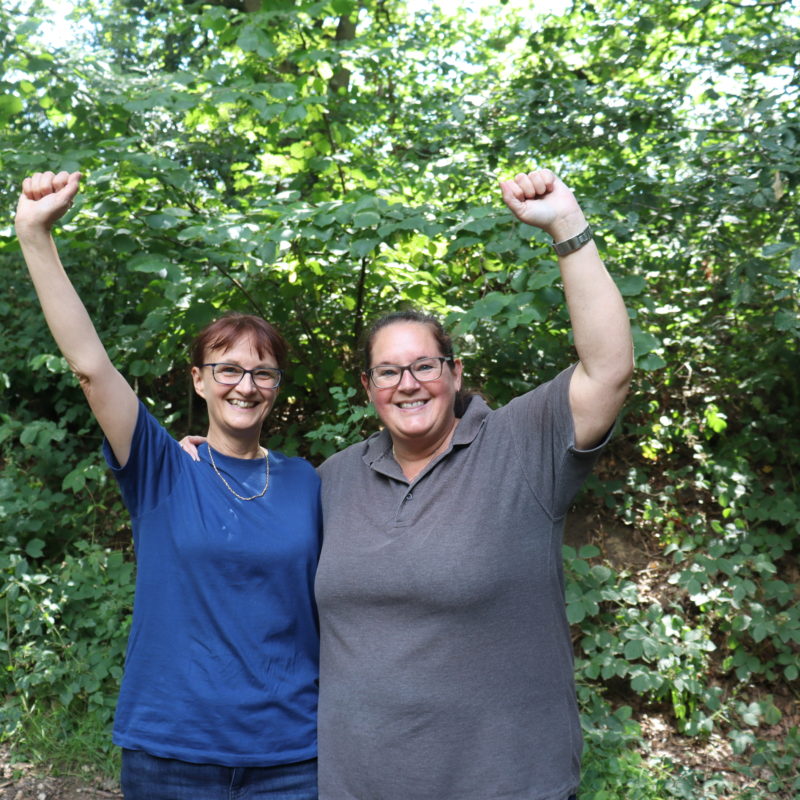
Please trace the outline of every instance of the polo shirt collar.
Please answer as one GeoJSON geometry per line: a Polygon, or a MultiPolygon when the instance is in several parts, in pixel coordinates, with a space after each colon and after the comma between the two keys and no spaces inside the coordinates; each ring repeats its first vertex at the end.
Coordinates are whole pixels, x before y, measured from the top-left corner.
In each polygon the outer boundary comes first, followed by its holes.
{"type": "MultiPolygon", "coordinates": [[[[405,479],[399,467],[391,456],[392,442],[389,432],[385,428],[366,439],[363,461],[372,468],[391,477],[398,477],[405,479]]],[[[484,399],[478,395],[471,395],[468,399],[468,405],[454,432],[451,447],[469,445],[476,437],[491,410],[484,399]]]]}
{"type": "Polygon", "coordinates": [[[468,404],[464,413],[454,433],[452,443],[454,445],[468,445],[474,440],[484,423],[486,418],[490,414],[490,409],[486,402],[480,395],[473,394],[468,396],[467,400],[468,404]]]}

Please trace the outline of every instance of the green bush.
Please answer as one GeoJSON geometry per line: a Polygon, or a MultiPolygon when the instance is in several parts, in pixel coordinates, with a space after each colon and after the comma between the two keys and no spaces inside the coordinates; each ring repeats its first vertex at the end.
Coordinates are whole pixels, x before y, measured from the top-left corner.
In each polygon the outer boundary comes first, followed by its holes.
{"type": "Polygon", "coordinates": [[[7,549],[0,553],[0,573],[3,579],[0,591],[0,653],[4,662],[0,677],[0,694],[3,698],[0,738],[10,738],[30,723],[32,716],[59,713],[62,725],[71,720],[79,727],[91,716],[98,727],[108,728],[112,719],[123,666],[133,598],[133,566],[120,551],[79,541],[57,564],[46,565],[38,563],[24,552],[7,549]]]}

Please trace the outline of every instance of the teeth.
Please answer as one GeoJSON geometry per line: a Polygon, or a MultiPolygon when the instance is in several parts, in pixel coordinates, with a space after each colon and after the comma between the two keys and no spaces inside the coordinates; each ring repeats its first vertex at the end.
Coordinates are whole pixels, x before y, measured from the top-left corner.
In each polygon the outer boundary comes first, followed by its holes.
{"type": "Polygon", "coordinates": [[[421,400],[417,401],[401,403],[400,402],[399,407],[404,409],[413,408],[419,407],[425,404],[425,401],[421,400]]]}
{"type": "Polygon", "coordinates": [[[251,408],[257,405],[253,402],[236,399],[228,400],[231,404],[241,408],[251,408]]]}

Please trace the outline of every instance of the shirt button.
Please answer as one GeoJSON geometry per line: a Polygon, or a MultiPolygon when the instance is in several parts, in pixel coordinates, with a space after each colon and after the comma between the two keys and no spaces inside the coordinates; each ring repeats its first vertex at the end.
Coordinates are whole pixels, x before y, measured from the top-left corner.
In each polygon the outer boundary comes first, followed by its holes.
{"type": "Polygon", "coordinates": [[[413,497],[413,493],[410,492],[406,495],[405,500],[406,501],[410,501],[413,497]]]}

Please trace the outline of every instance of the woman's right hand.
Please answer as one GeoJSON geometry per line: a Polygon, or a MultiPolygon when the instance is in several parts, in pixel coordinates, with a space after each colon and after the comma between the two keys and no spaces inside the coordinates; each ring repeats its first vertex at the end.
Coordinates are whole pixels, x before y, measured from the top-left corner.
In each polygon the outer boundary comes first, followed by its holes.
{"type": "Polygon", "coordinates": [[[207,438],[203,436],[191,435],[187,435],[180,440],[179,443],[182,449],[191,456],[193,460],[200,461],[197,448],[203,443],[207,442],[207,438]]]}
{"type": "Polygon", "coordinates": [[[55,223],[59,219],[68,211],[79,189],[81,172],[69,173],[63,170],[57,174],[48,171],[41,173],[36,173],[24,179],[15,217],[15,225],[18,233],[33,229],[42,228],[49,231],[55,223]]]}

